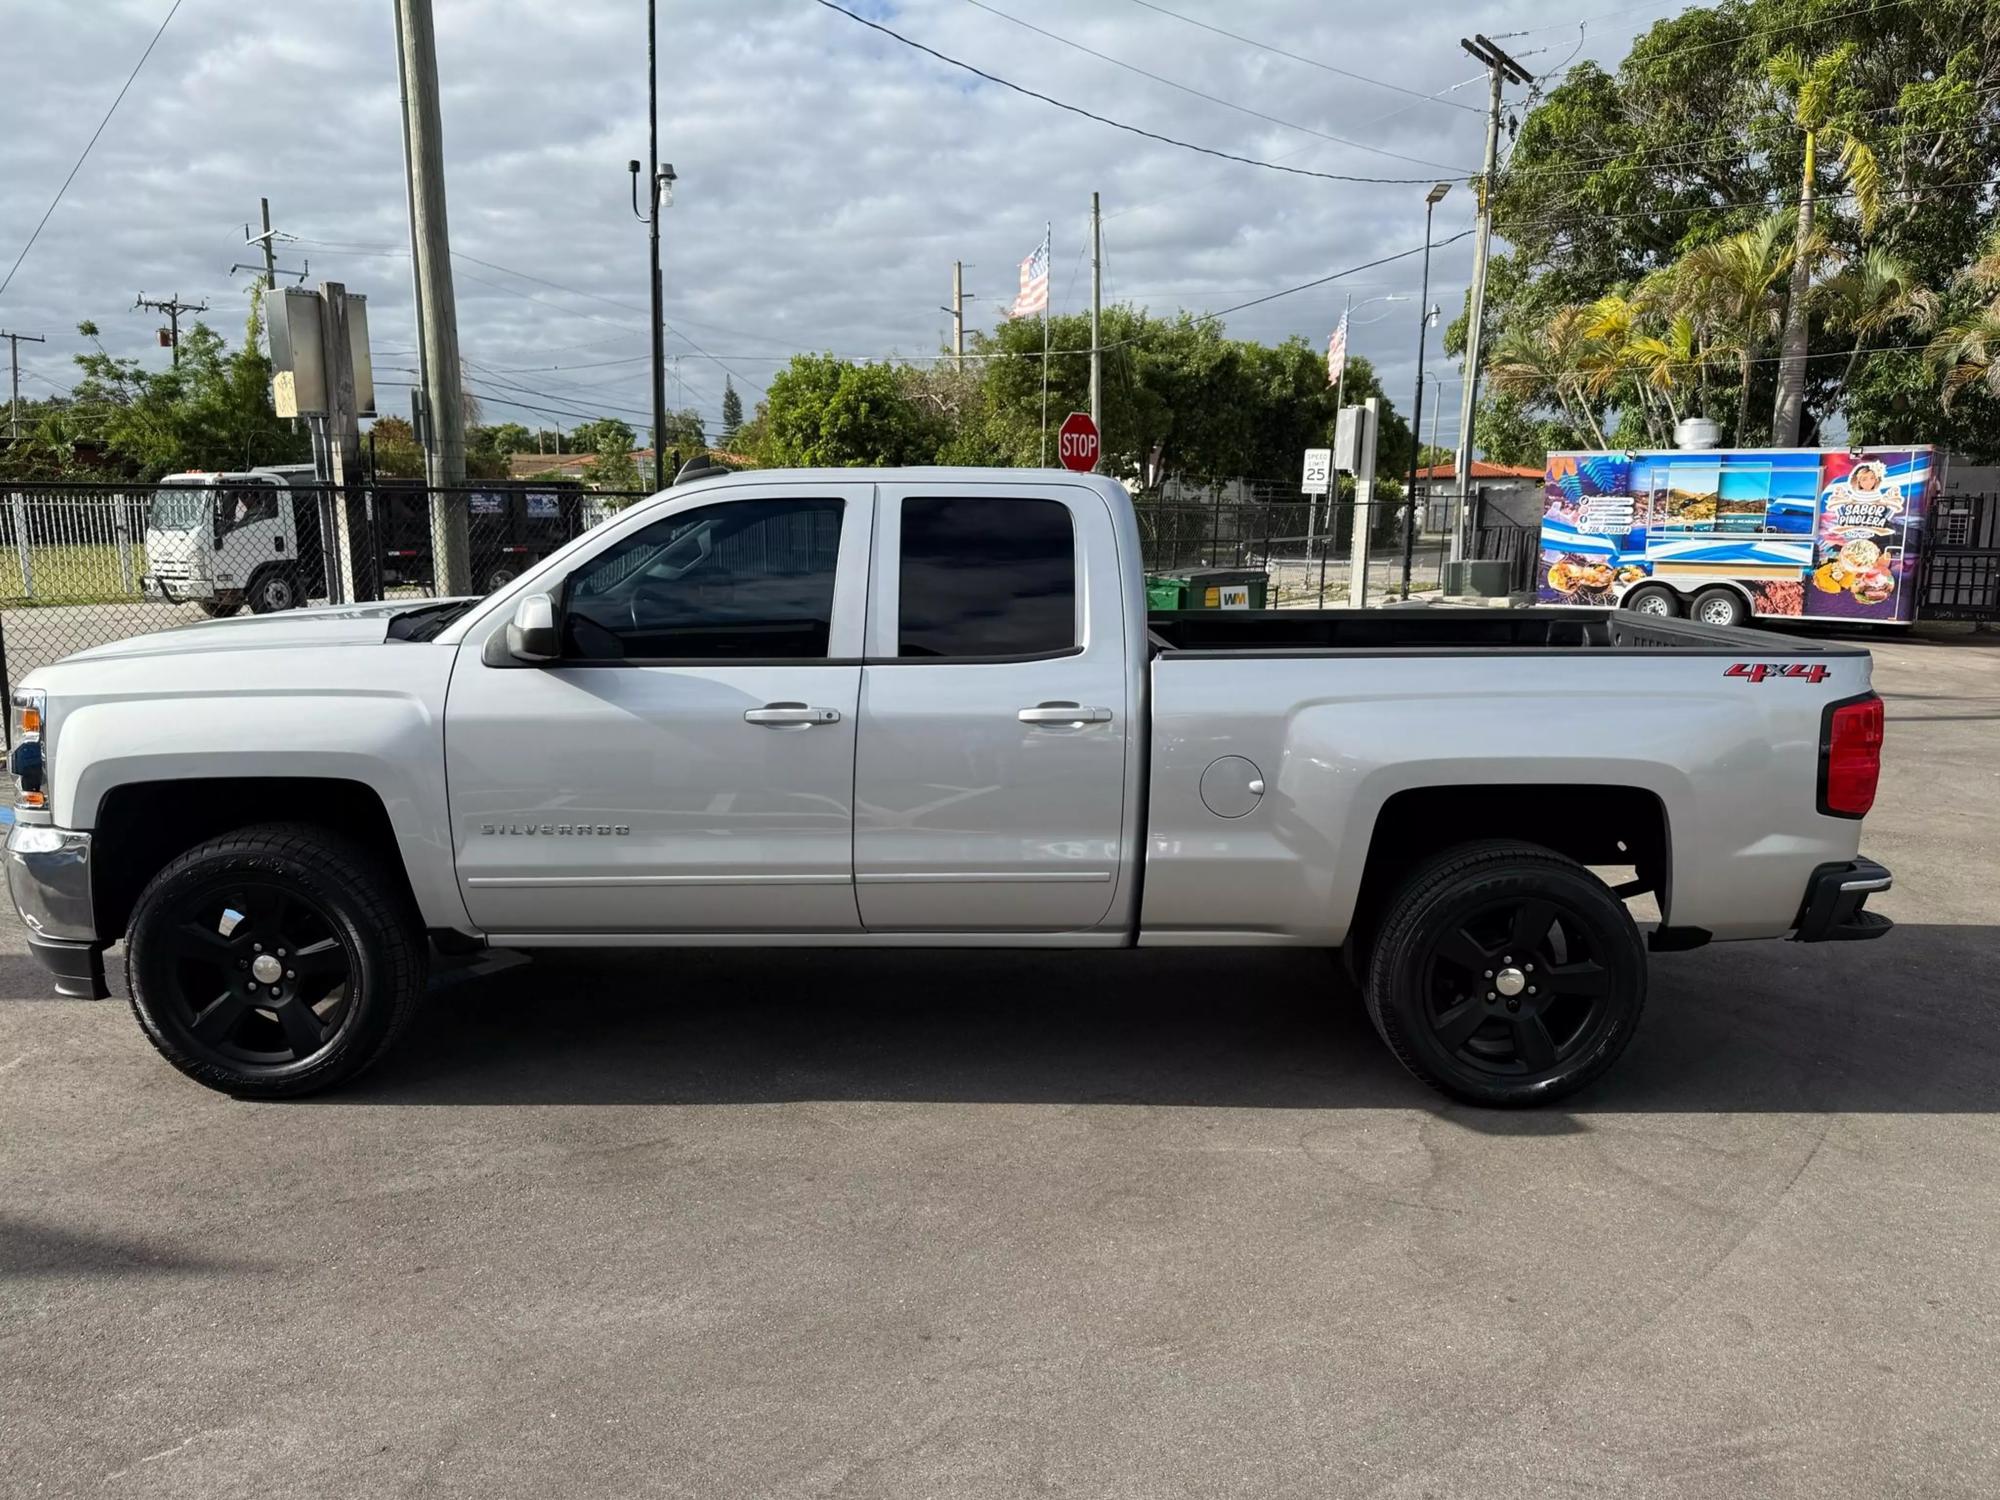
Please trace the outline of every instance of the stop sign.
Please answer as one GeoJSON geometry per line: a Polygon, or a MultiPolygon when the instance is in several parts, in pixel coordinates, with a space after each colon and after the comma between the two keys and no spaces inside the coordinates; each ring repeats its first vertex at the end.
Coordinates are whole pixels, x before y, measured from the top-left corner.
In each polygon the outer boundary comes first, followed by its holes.
{"type": "Polygon", "coordinates": [[[1100,438],[1096,424],[1087,413],[1073,412],[1064,420],[1059,433],[1059,458],[1064,468],[1079,472],[1091,472],[1097,465],[1100,454],[1100,438]]]}

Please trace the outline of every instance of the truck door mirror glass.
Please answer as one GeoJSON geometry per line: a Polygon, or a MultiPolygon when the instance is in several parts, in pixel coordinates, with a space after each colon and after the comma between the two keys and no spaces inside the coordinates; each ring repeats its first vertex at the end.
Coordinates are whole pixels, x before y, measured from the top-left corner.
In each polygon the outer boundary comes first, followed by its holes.
{"type": "Polygon", "coordinates": [[[559,656],[559,639],[556,627],[554,604],[550,594],[538,593],[525,596],[517,602],[512,619],[506,628],[506,641],[509,654],[517,660],[532,662],[553,661],[559,656]]]}

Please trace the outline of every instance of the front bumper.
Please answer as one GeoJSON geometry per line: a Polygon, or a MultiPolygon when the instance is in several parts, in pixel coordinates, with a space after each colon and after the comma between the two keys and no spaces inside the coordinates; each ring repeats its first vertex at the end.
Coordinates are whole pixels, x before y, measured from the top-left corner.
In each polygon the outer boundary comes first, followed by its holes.
{"type": "Polygon", "coordinates": [[[1801,942],[1870,940],[1881,936],[1893,928],[1892,919],[1864,909],[1868,896],[1891,888],[1892,874],[1882,865],[1864,858],[1818,866],[1810,878],[1793,939],[1801,942]]]}
{"type": "Polygon", "coordinates": [[[29,930],[30,951],[52,972],[59,995],[104,999],[108,994],[102,962],[103,943],[96,936],[91,884],[91,834],[40,825],[17,824],[10,829],[5,845],[8,888],[16,908],[29,930]]]}

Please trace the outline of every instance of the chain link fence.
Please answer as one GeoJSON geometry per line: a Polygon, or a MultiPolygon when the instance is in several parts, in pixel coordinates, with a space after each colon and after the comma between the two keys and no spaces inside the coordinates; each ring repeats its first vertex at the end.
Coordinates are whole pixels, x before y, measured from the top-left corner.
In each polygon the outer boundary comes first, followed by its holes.
{"type": "Polygon", "coordinates": [[[431,533],[431,503],[434,493],[465,511],[471,589],[483,593],[499,587],[644,493],[586,491],[573,485],[497,484],[433,491],[419,483],[384,480],[346,495],[281,474],[271,479],[131,485],[11,484],[0,489],[0,674],[9,689],[38,667],[85,649],[203,619],[294,608],[341,596],[367,600],[437,593],[431,533]]]}
{"type": "MultiPolygon", "coordinates": [[[[490,593],[647,492],[587,491],[572,483],[506,482],[434,490],[417,481],[380,478],[344,497],[300,468],[251,479],[218,476],[143,485],[23,484],[0,487],[0,674],[9,689],[38,667],[79,651],[202,619],[301,607],[339,596],[361,599],[420,597],[438,592],[430,525],[433,497],[464,510],[472,592],[490,593]]],[[[1146,570],[1163,578],[1222,572],[1262,576],[1268,607],[1334,607],[1349,603],[1353,503],[1305,500],[1292,480],[1238,479],[1206,486],[1175,479],[1135,499],[1146,570]]],[[[1440,588],[1454,508],[1443,498],[1419,505],[1419,530],[1411,544],[1410,592],[1422,596],[1440,588]]],[[[1401,596],[1406,506],[1385,505],[1373,529],[1366,594],[1372,600],[1401,596]]],[[[1532,569],[1532,534],[1510,526],[1475,530],[1473,556],[1503,558],[1532,569]]]]}

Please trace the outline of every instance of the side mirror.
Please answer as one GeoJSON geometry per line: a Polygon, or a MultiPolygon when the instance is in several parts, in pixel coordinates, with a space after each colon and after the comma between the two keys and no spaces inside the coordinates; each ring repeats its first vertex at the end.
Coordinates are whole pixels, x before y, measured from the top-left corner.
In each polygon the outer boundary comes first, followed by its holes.
{"type": "Polygon", "coordinates": [[[556,627],[554,605],[550,595],[542,592],[525,596],[518,601],[512,619],[506,628],[505,635],[508,654],[517,660],[529,662],[554,661],[560,654],[560,643],[556,627]]]}

